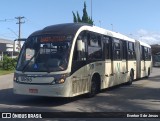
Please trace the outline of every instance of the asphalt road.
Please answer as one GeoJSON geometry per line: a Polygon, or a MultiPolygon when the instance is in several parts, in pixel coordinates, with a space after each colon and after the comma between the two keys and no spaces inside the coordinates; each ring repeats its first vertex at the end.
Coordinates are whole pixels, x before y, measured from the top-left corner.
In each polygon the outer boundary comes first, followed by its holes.
{"type": "MultiPolygon", "coordinates": [[[[84,96],[80,96],[73,98],[69,99],[63,98],[43,97],[31,96],[17,95],[13,94],[13,74],[6,75],[2,76],[0,76],[0,112],[73,112],[71,111],[78,112],[160,112],[160,68],[153,68],[151,75],[147,80],[146,78],[136,81],[135,80],[131,86],[125,85],[116,86],[116,87],[105,90],[100,93],[93,98],[87,98],[84,96]]],[[[81,121],[85,120],[86,119],[81,119],[81,121]]]]}

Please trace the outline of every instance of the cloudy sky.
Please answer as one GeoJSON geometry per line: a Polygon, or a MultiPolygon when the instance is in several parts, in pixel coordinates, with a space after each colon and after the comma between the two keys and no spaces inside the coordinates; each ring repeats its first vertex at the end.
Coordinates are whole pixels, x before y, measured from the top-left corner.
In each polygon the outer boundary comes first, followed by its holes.
{"type": "Polygon", "coordinates": [[[136,33],[132,34],[130,34],[130,37],[134,38],[138,40],[143,41],[149,44],[160,44],[160,32],[152,31],[148,31],[143,29],[139,29],[136,33]]]}
{"type": "Polygon", "coordinates": [[[80,16],[82,16],[82,13],[84,1],[86,1],[87,7],[88,15],[91,16],[91,1],[92,1],[92,16],[95,25],[100,27],[118,32],[126,35],[133,38],[146,42],[150,44],[160,43],[160,13],[159,15],[160,7],[160,0],[6,0],[1,0],[0,9],[0,38],[4,38],[13,40],[17,38],[18,33],[18,29],[17,20],[14,18],[18,16],[22,16],[26,17],[21,21],[26,22],[22,26],[22,32],[21,36],[24,38],[28,37],[31,33],[37,30],[44,28],[45,26],[62,23],[68,23],[73,22],[72,10],[73,12],[79,11],[80,16]]]}

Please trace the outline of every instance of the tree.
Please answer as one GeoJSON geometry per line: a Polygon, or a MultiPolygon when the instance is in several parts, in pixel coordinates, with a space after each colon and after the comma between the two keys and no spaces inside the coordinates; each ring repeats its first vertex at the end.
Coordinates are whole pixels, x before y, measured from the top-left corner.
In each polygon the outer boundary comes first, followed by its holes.
{"type": "Polygon", "coordinates": [[[83,14],[82,19],[82,20],[84,23],[88,23],[89,19],[86,8],[86,2],[84,2],[83,14]]]}
{"type": "Polygon", "coordinates": [[[77,21],[77,18],[74,12],[72,10],[73,18],[74,23],[78,22],[77,21]]]}
{"type": "Polygon", "coordinates": [[[82,21],[78,12],[77,10],[77,18],[78,22],[82,22],[82,21]]]}
{"type": "Polygon", "coordinates": [[[88,23],[92,25],[93,25],[92,17],[91,19],[89,16],[89,20],[88,23]]]}
{"type": "Polygon", "coordinates": [[[79,22],[86,23],[93,25],[93,21],[92,18],[89,17],[87,11],[87,9],[86,2],[84,2],[83,14],[82,19],[81,19],[79,14],[77,10],[77,17],[73,11],[72,10],[73,16],[73,22],[75,23],[79,22]]]}

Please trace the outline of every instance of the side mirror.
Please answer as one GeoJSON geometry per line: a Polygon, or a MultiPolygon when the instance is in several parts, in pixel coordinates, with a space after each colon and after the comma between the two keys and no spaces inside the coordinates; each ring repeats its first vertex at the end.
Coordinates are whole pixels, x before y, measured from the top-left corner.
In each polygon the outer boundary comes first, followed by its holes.
{"type": "Polygon", "coordinates": [[[81,40],[77,40],[77,50],[80,51],[84,51],[85,47],[84,42],[81,40]]]}
{"type": "Polygon", "coordinates": [[[82,40],[77,40],[77,49],[78,51],[82,51],[82,40]]]}

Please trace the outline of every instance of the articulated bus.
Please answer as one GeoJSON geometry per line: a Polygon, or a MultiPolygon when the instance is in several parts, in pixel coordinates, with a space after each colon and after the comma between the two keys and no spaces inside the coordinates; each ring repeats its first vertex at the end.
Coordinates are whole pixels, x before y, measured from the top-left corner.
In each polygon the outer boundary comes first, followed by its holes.
{"type": "Polygon", "coordinates": [[[68,24],[63,24],[48,26],[41,30],[35,32],[30,35],[25,42],[20,52],[14,76],[14,94],[31,95],[41,96],[60,97],[73,97],[78,95],[85,94],[89,97],[95,96],[100,90],[124,83],[131,84],[133,80],[150,76],[152,62],[151,55],[151,47],[147,44],[130,38],[124,35],[97,27],[86,24],[78,23],[66,23],[68,24]]]}

